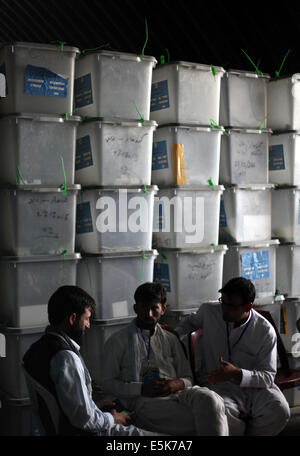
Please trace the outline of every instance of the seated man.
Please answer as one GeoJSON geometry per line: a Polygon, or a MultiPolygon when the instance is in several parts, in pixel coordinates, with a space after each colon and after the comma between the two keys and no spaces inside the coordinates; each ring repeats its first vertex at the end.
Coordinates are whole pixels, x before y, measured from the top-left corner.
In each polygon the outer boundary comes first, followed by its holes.
{"type": "Polygon", "coordinates": [[[46,329],[45,333],[38,341],[33,344],[25,354],[23,359],[25,368],[31,376],[55,396],[61,411],[61,417],[59,425],[59,435],[149,435],[150,433],[139,429],[133,426],[124,427],[130,420],[129,416],[117,412],[112,408],[111,413],[103,413],[96,405],[92,398],[91,378],[82,358],[79,352],[83,334],[90,324],[90,317],[95,307],[94,300],[81,288],[74,286],[62,286],[51,297],[48,304],[48,313],[50,325],[46,329]]]}
{"type": "Polygon", "coordinates": [[[196,386],[192,387],[192,375],[189,363],[176,336],[169,332],[162,329],[158,321],[165,311],[166,307],[166,290],[158,283],[146,283],[137,288],[134,296],[135,302],[134,309],[137,316],[131,323],[111,336],[105,344],[105,351],[107,355],[103,363],[103,380],[102,385],[105,392],[111,393],[118,398],[127,409],[135,412],[136,424],[142,428],[174,435],[228,435],[228,427],[223,400],[215,393],[206,388],[196,386]]]}
{"type": "Polygon", "coordinates": [[[199,328],[203,329],[201,348],[202,360],[198,384],[207,386],[224,398],[225,403],[230,435],[276,435],[285,427],[290,415],[289,406],[283,394],[274,383],[277,367],[277,339],[275,331],[271,324],[261,315],[252,308],[255,297],[255,288],[251,281],[244,278],[238,277],[231,280],[219,291],[222,295],[218,303],[203,303],[197,312],[183,319],[176,328],[176,333],[181,337],[199,328]]]}

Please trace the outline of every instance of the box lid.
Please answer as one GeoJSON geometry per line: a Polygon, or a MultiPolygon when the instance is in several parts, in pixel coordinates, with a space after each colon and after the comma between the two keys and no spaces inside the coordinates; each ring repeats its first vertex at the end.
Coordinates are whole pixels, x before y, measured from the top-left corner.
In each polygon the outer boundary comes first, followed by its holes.
{"type": "Polygon", "coordinates": [[[231,244],[233,245],[228,248],[232,247],[237,248],[243,247],[242,248],[246,247],[247,248],[255,248],[268,247],[274,245],[276,246],[279,245],[279,240],[277,239],[270,239],[272,240],[262,241],[254,241],[250,242],[248,241],[239,243],[231,244]]]}
{"type": "Polygon", "coordinates": [[[119,250],[105,251],[97,253],[83,253],[82,251],[81,257],[82,255],[82,259],[89,258],[97,258],[101,259],[106,258],[120,258],[125,257],[123,258],[132,257],[142,257],[143,254],[147,256],[147,255],[158,256],[158,252],[154,249],[145,251],[139,250],[133,251],[135,250],[129,250],[131,249],[126,250],[125,249],[121,251],[119,250]]]}
{"type": "Polygon", "coordinates": [[[158,123],[156,121],[150,120],[144,120],[144,122],[138,121],[135,119],[126,119],[115,117],[108,118],[102,117],[84,117],[82,122],[86,123],[93,122],[101,124],[107,124],[119,126],[132,127],[157,127],[158,123]]]}
{"type": "Polygon", "coordinates": [[[68,118],[64,115],[47,114],[33,113],[10,113],[12,114],[0,115],[0,120],[3,119],[10,118],[23,119],[42,122],[52,122],[56,123],[73,122],[78,122],[78,124],[82,120],[80,116],[68,116],[68,118]]]}
{"type": "Polygon", "coordinates": [[[91,326],[94,326],[98,328],[110,326],[115,325],[123,324],[127,324],[131,322],[135,317],[131,316],[130,317],[126,317],[107,319],[104,320],[96,319],[91,320],[91,326]]]}
{"type": "Polygon", "coordinates": [[[226,245],[218,245],[214,246],[201,247],[179,248],[158,248],[158,251],[159,255],[164,254],[164,255],[168,255],[168,253],[191,254],[202,254],[218,252],[222,251],[226,252],[228,250],[228,246],[226,245]]]}
{"type": "MultiPolygon", "coordinates": [[[[184,67],[188,67],[192,69],[203,71],[210,71],[211,73],[211,65],[192,62],[180,61],[171,61],[159,66],[157,69],[159,69],[163,67],[171,65],[173,66],[175,65],[184,67]]],[[[217,72],[221,73],[225,73],[224,67],[214,66],[214,68],[217,72]]]]}
{"type": "Polygon", "coordinates": [[[300,241],[290,242],[283,240],[285,239],[281,240],[279,238],[280,242],[280,246],[298,247],[300,247],[300,241]]]}
{"type": "Polygon", "coordinates": [[[169,128],[190,129],[198,131],[209,132],[217,132],[221,134],[224,132],[219,129],[216,129],[216,127],[212,128],[209,124],[209,126],[205,125],[189,124],[190,123],[185,124],[175,123],[169,123],[167,124],[160,125],[159,124],[158,129],[169,128]]]}
{"type": "Polygon", "coordinates": [[[285,134],[291,134],[300,135],[300,130],[284,130],[276,129],[272,131],[272,136],[277,136],[285,134]]]}
{"type": "Polygon", "coordinates": [[[85,56],[93,54],[108,57],[115,59],[120,58],[118,59],[140,62],[144,61],[148,62],[152,62],[156,66],[157,62],[156,58],[152,56],[148,56],[144,55],[142,59],[142,54],[137,54],[121,52],[117,51],[105,50],[90,49],[85,51],[85,50],[81,51],[81,54],[80,59],[83,59],[85,56]]]}
{"type": "Polygon", "coordinates": [[[222,185],[214,185],[213,189],[210,185],[204,186],[193,186],[175,185],[171,185],[173,186],[164,187],[160,187],[159,190],[162,191],[168,191],[172,192],[177,191],[222,191],[222,193],[225,189],[226,188],[222,185]]]}
{"type": "Polygon", "coordinates": [[[85,190],[88,191],[95,190],[99,192],[99,193],[104,192],[116,192],[120,190],[129,193],[138,193],[157,192],[159,188],[155,185],[133,186],[126,186],[122,185],[120,186],[84,186],[83,189],[83,193],[85,190]]]}
{"type": "Polygon", "coordinates": [[[260,74],[255,71],[242,70],[230,69],[224,74],[228,77],[230,75],[235,75],[243,77],[256,78],[261,78],[270,79],[270,75],[265,73],[260,74]]]}
{"type": "Polygon", "coordinates": [[[240,190],[257,190],[273,189],[275,186],[275,184],[231,184],[227,186],[226,185],[226,190],[233,190],[231,191],[240,190]]]}
{"type": "Polygon", "coordinates": [[[300,185],[296,185],[282,184],[275,184],[275,189],[276,191],[281,190],[300,190],[300,185]]]}
{"type": "Polygon", "coordinates": [[[12,49],[12,53],[14,48],[27,48],[31,49],[47,51],[66,52],[70,52],[74,53],[79,54],[80,52],[79,48],[71,46],[64,46],[63,44],[63,49],[60,44],[51,44],[37,43],[25,42],[21,42],[15,41],[17,42],[8,43],[4,43],[3,47],[11,47],[12,49]]]}
{"type": "Polygon", "coordinates": [[[273,304],[281,304],[285,299],[284,295],[280,294],[280,295],[271,296],[267,297],[256,297],[254,303],[254,308],[257,307],[273,304]]]}
{"type": "Polygon", "coordinates": [[[270,82],[275,82],[279,80],[286,79],[291,79],[291,82],[294,83],[300,80],[300,73],[295,73],[291,75],[282,75],[277,78],[278,77],[274,77],[270,79],[270,82]]]}
{"type": "Polygon", "coordinates": [[[28,326],[20,328],[11,327],[5,326],[5,323],[1,322],[0,323],[0,333],[4,334],[5,335],[9,335],[16,336],[34,334],[40,334],[44,333],[45,329],[48,325],[40,326],[28,326]]]}
{"type": "Polygon", "coordinates": [[[20,263],[46,262],[65,261],[71,261],[78,260],[82,258],[80,253],[65,253],[67,254],[60,253],[62,254],[46,255],[24,256],[23,257],[17,256],[1,256],[0,259],[0,263],[13,263],[11,264],[20,263]]]}
{"type": "MultiPolygon", "coordinates": [[[[26,191],[34,193],[62,193],[63,189],[61,187],[53,186],[33,185],[12,185],[6,184],[5,188],[1,187],[0,191],[10,191],[12,190],[17,192],[26,191]]],[[[74,191],[79,192],[77,191],[81,190],[81,185],[77,184],[73,185],[67,185],[66,190],[69,191],[74,191]]]]}
{"type": "Polygon", "coordinates": [[[258,134],[265,133],[272,134],[272,130],[269,128],[261,128],[263,129],[256,128],[258,129],[250,128],[231,127],[226,127],[225,130],[230,133],[231,132],[239,133],[244,134],[242,133],[253,134],[258,134]]]}

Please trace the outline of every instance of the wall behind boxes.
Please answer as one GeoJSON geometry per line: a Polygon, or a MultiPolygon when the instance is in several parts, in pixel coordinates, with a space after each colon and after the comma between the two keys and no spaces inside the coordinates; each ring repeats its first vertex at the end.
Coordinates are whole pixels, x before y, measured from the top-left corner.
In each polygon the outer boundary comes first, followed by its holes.
{"type": "MultiPolygon", "coordinates": [[[[223,65],[226,69],[231,68],[248,69],[248,73],[255,74],[251,65],[241,53],[240,48],[246,49],[255,60],[261,59],[259,67],[273,74],[275,70],[279,68],[282,57],[290,46],[273,32],[275,24],[282,23],[282,13],[275,17],[275,21],[266,21],[263,17],[267,14],[270,19],[270,12],[265,5],[260,5],[260,14],[254,13],[239,6],[238,13],[229,4],[225,6],[221,3],[213,8],[214,23],[218,25],[211,34],[211,22],[212,14],[207,5],[201,12],[197,21],[197,12],[191,10],[180,2],[172,2],[172,8],[165,2],[160,2],[159,9],[152,3],[151,7],[144,1],[139,2],[138,8],[133,2],[113,2],[104,8],[101,2],[81,2],[80,8],[72,10],[70,3],[63,0],[60,4],[60,8],[56,10],[56,20],[50,20],[51,28],[56,33],[50,32],[48,11],[57,5],[55,1],[39,2],[39,19],[36,15],[31,2],[22,2],[25,9],[28,23],[28,28],[22,28],[22,22],[11,24],[11,13],[20,14],[20,6],[17,1],[5,2],[0,1],[1,14],[0,19],[0,41],[8,41],[51,42],[54,35],[82,48],[92,48],[110,41],[111,48],[140,55],[144,41],[145,36],[144,18],[148,17],[149,33],[149,40],[145,54],[150,55],[155,55],[158,60],[162,53],[168,59],[167,47],[172,60],[184,60],[188,62],[200,62],[206,64],[223,65]],[[240,36],[240,47],[236,45],[238,39],[239,27],[228,27],[228,22],[234,24],[243,23],[243,32],[240,36]],[[166,23],[176,24],[181,33],[177,33],[167,28],[166,23]],[[260,30],[259,23],[264,31],[264,39],[260,38],[260,33],[253,34],[253,23],[256,29],[260,30]],[[97,12],[105,15],[105,20],[100,28],[97,12]],[[123,24],[124,18],[127,25],[126,32],[123,24]],[[250,45],[245,37],[251,37],[250,45]],[[126,6],[126,16],[122,9],[126,6]],[[276,56],[272,50],[276,47],[276,56]],[[134,17],[134,26],[131,26],[134,17]],[[270,33],[266,32],[269,26],[270,33]]],[[[51,205],[60,205],[56,201],[60,198],[66,201],[67,206],[59,216],[66,216],[66,210],[71,221],[69,229],[74,232],[66,237],[72,242],[66,246],[67,239],[61,243],[54,238],[53,244],[42,250],[30,251],[31,241],[26,242],[26,236],[31,233],[15,221],[15,227],[18,226],[18,236],[23,242],[22,246],[11,245],[11,250],[4,251],[12,240],[9,236],[10,229],[3,223],[1,239],[8,239],[4,242],[0,266],[5,282],[9,284],[9,291],[1,289],[6,307],[2,306],[5,311],[4,320],[11,319],[9,325],[16,329],[7,329],[6,338],[7,351],[9,358],[6,362],[0,382],[0,389],[4,389],[6,393],[3,404],[8,404],[9,410],[15,416],[17,410],[22,410],[26,416],[28,406],[23,380],[18,377],[11,383],[12,371],[15,378],[15,366],[28,345],[40,335],[39,329],[45,324],[45,298],[49,296],[51,290],[55,288],[59,281],[56,276],[61,277],[62,283],[76,283],[76,264],[81,269],[83,278],[81,283],[88,289],[93,287],[95,276],[99,277],[99,287],[93,290],[98,302],[107,300],[107,294],[102,292],[108,276],[115,278],[118,273],[121,286],[118,290],[114,290],[116,295],[110,306],[104,307],[98,304],[98,320],[90,333],[91,337],[87,344],[98,345],[115,329],[126,322],[126,314],[130,314],[129,301],[133,298],[129,296],[124,299],[122,292],[124,285],[130,283],[130,289],[134,290],[142,280],[151,280],[153,272],[152,267],[156,255],[149,244],[149,239],[144,239],[148,244],[131,245],[131,252],[124,250],[124,237],[119,244],[121,252],[102,251],[100,243],[95,250],[93,243],[89,252],[81,246],[79,251],[72,246],[75,235],[74,207],[77,197],[78,187],[67,189],[67,196],[58,191],[48,202],[49,208],[41,208],[40,196],[33,196],[36,200],[31,203],[40,214],[37,218],[42,222],[46,210],[48,215],[54,212],[51,205]],[[5,259],[3,255],[16,255],[18,259],[5,259]],[[26,280],[32,280],[30,290],[26,289],[26,280]],[[82,261],[77,252],[88,253],[82,261]],[[114,326],[108,321],[112,318],[116,318],[114,326]],[[39,320],[31,321],[32,316],[38,316],[39,320]],[[35,330],[29,329],[30,323],[35,325],[35,330]],[[106,314],[110,309],[114,309],[113,314],[106,314]],[[20,283],[20,290],[15,286],[20,283]],[[49,277],[54,279],[49,283],[49,277]],[[31,306],[25,305],[30,301],[31,306]],[[14,289],[14,296],[10,291],[14,289]],[[106,270],[106,275],[101,271],[106,270]],[[33,311],[39,308],[39,312],[33,311]],[[19,402],[15,403],[16,397],[19,402]]],[[[228,244],[230,250],[226,253],[226,247],[217,246],[219,239],[213,239],[198,247],[198,251],[193,253],[182,251],[183,245],[174,245],[175,251],[170,250],[166,253],[165,248],[170,248],[170,244],[166,247],[160,246],[160,255],[155,265],[161,264],[161,268],[165,270],[165,264],[171,264],[168,279],[160,272],[160,276],[167,284],[177,282],[177,296],[182,292],[186,297],[185,284],[180,282],[189,267],[189,279],[195,283],[195,278],[200,279],[199,270],[205,269],[209,272],[218,271],[219,283],[222,277],[223,261],[235,254],[232,261],[238,267],[239,258],[243,255],[248,262],[258,251],[258,266],[264,266],[267,251],[269,258],[269,273],[273,278],[269,285],[261,290],[263,295],[262,305],[276,307],[276,317],[281,304],[276,304],[274,299],[275,270],[273,257],[280,252],[281,258],[277,265],[277,287],[280,293],[285,293],[288,297],[283,305],[282,320],[287,323],[282,325],[282,332],[286,334],[288,327],[289,334],[296,331],[293,325],[298,312],[297,299],[298,293],[296,277],[299,266],[297,241],[299,240],[293,231],[293,227],[297,230],[298,199],[298,189],[270,191],[267,187],[268,182],[254,182],[258,177],[258,173],[253,173],[250,181],[246,182],[240,181],[237,185],[260,185],[264,188],[256,188],[231,190],[227,186],[222,196],[222,202],[227,201],[233,212],[237,210],[237,204],[245,205],[249,198],[244,196],[247,191],[253,196],[255,210],[263,205],[258,194],[282,195],[273,204],[279,204],[280,210],[272,213],[273,218],[280,213],[282,207],[286,208],[287,214],[284,220],[291,216],[290,233],[282,233],[279,216],[279,226],[270,234],[254,240],[261,244],[257,247],[250,246],[233,247],[232,231],[224,243],[228,244]],[[269,242],[271,237],[283,239],[291,243],[277,247],[275,243],[269,242]],[[287,276],[282,273],[285,269],[283,263],[290,272],[287,276]],[[191,266],[191,258],[195,265],[191,266]],[[233,196],[227,197],[232,192],[233,196]]],[[[58,188],[66,182],[70,184],[81,184],[80,180],[72,180],[72,173],[74,169],[74,163],[68,163],[66,151],[75,148],[74,131],[79,130],[77,126],[78,119],[61,115],[72,110],[69,105],[62,109],[58,101],[64,101],[52,98],[48,106],[42,100],[39,108],[34,104],[34,110],[40,114],[39,119],[28,116],[11,116],[13,112],[29,113],[32,103],[24,105],[25,109],[17,109],[16,105],[5,112],[9,116],[0,121],[0,130],[2,122],[2,132],[7,132],[11,129],[11,136],[7,133],[7,141],[4,149],[11,147],[10,154],[14,159],[10,164],[7,180],[14,179],[10,182],[15,185],[15,178],[18,177],[18,184],[43,185],[54,185],[58,188]],[[63,161],[58,156],[47,165],[50,177],[50,181],[38,182],[41,175],[41,169],[33,167],[28,170],[34,174],[32,182],[28,181],[26,165],[29,159],[28,154],[24,160],[24,165],[20,163],[21,158],[12,139],[16,131],[22,131],[26,139],[34,123],[34,134],[40,127],[40,135],[44,137],[48,135],[48,145],[58,139],[66,138],[68,129],[71,138],[60,153],[63,161]],[[63,165],[66,173],[66,181],[64,178],[63,165]],[[49,172],[52,165],[53,173],[49,172]],[[64,127],[64,134],[60,133],[64,127]]],[[[267,121],[263,126],[264,129],[281,127],[286,131],[280,136],[270,135],[266,130],[262,133],[254,132],[245,133],[244,128],[251,129],[259,127],[259,123],[265,120],[258,117],[260,121],[257,125],[222,123],[221,119],[219,124],[229,128],[225,130],[229,135],[222,134],[217,128],[213,129],[209,121],[201,122],[201,129],[184,128],[184,123],[192,120],[185,116],[180,119],[182,125],[178,128],[162,126],[173,119],[157,123],[162,127],[156,130],[156,126],[145,118],[145,122],[141,124],[139,117],[132,117],[136,112],[132,102],[130,115],[122,117],[125,124],[106,123],[101,120],[80,124],[81,133],[79,137],[82,141],[82,160],[90,159],[83,139],[88,135],[85,129],[94,129],[94,142],[102,147],[104,139],[111,129],[119,128],[119,131],[129,131],[124,136],[138,138],[141,132],[147,129],[155,135],[157,143],[169,140],[170,144],[187,144],[193,132],[204,142],[210,141],[205,147],[212,147],[216,158],[221,152],[221,160],[226,156],[226,160],[221,167],[221,171],[226,168],[226,163],[233,162],[234,148],[239,148],[241,142],[246,143],[248,148],[253,147],[254,137],[264,138],[265,144],[260,146],[264,151],[269,140],[274,158],[270,167],[270,182],[277,182],[272,180],[272,166],[281,169],[284,149],[285,170],[296,169],[296,156],[298,136],[296,132],[290,133],[285,130],[297,128],[297,125],[287,125],[286,118],[279,119],[279,124],[273,125],[267,121]],[[211,144],[220,140],[222,147],[218,150],[218,145],[211,144]],[[167,135],[167,139],[159,136],[163,134],[167,135]],[[134,118],[135,122],[129,126],[134,118]]],[[[139,170],[135,168],[135,181],[131,180],[134,176],[130,176],[127,181],[116,183],[124,187],[134,184],[139,195],[142,191],[150,200],[154,195],[156,190],[149,180],[151,160],[151,139],[148,144],[143,146],[147,152],[148,161],[147,165],[140,164],[141,168],[148,169],[148,176],[144,178],[139,170]],[[146,193],[143,185],[148,186],[146,193]]],[[[205,297],[216,298],[218,295],[206,296],[211,292],[211,288],[205,290],[205,274],[202,274],[203,284],[203,296],[199,296],[197,288],[192,288],[194,296],[189,302],[181,298],[172,302],[171,291],[168,298],[172,308],[178,311],[177,315],[197,306],[199,300],[205,297]]],[[[189,192],[204,192],[203,188],[195,190],[196,186],[209,184],[207,179],[212,178],[216,193],[220,193],[224,190],[218,187],[216,167],[203,175],[203,180],[197,180],[200,174],[196,173],[195,179],[191,181],[189,192]]],[[[14,192],[6,190],[6,201],[12,200],[7,204],[16,215],[24,203],[27,193],[18,191],[14,192]]],[[[299,70],[296,60],[298,41],[294,39],[293,51],[285,63],[285,74],[295,73],[299,70]]],[[[293,6],[293,11],[286,5],[286,14],[293,23],[295,11],[298,6],[293,6]]],[[[170,146],[167,152],[171,164],[172,151],[178,158],[183,151],[178,148],[173,152],[170,146]]],[[[45,232],[52,227],[38,222],[39,231],[51,235],[51,232],[45,232]]],[[[296,178],[286,181],[281,179],[278,183],[296,185],[300,182],[296,178]]],[[[89,367],[94,373],[95,380],[99,378],[99,374],[91,359],[89,367]]],[[[110,180],[111,176],[102,175],[103,185],[113,185],[110,180]]],[[[233,183],[229,172],[221,184],[228,185],[233,183]]],[[[261,283],[263,272],[255,270],[257,284],[261,283]]],[[[184,155],[188,165],[190,146],[185,146],[184,155]]],[[[230,223],[231,217],[227,215],[225,203],[221,203],[221,208],[225,209],[226,221],[230,223]]],[[[114,288],[116,279],[106,285],[108,289],[114,288]]],[[[248,236],[254,233],[248,230],[244,242],[251,242],[248,236]]],[[[78,193],[79,204],[87,203],[78,193]]],[[[290,351],[290,337],[286,335],[287,347],[290,351]]],[[[95,187],[99,177],[96,173],[95,181],[90,184],[95,187]]],[[[218,210],[213,223],[218,225],[218,210]]],[[[95,117],[104,116],[104,112],[97,112],[95,117]]],[[[35,166],[37,162],[36,157],[31,157],[32,162],[35,166]]],[[[289,104],[285,112],[292,112],[292,108],[289,104]]],[[[77,175],[83,169],[77,164],[77,175]]],[[[21,150],[27,150],[25,140],[21,150]]],[[[288,81],[287,83],[293,88],[294,81],[288,81]]],[[[292,103],[292,99],[286,96],[287,103],[292,103]]],[[[170,191],[171,186],[169,182],[165,191],[170,191]]],[[[42,199],[48,198],[49,193],[43,194],[42,199]]],[[[254,235],[258,235],[256,229],[260,225],[255,225],[254,235]]],[[[237,269],[231,272],[235,275],[241,271],[237,269]]],[[[289,28],[289,33],[292,38],[293,28],[289,28]]],[[[23,426],[19,426],[18,433],[26,432],[20,430],[23,426]]],[[[186,167],[186,179],[190,178],[186,167]]],[[[158,187],[163,187],[162,183],[157,181],[158,187]]],[[[150,103],[150,96],[144,98],[150,103]]],[[[28,214],[21,214],[22,220],[28,214]]],[[[98,189],[93,190],[98,197],[98,189]]],[[[213,162],[217,163],[219,159],[215,158],[213,162]]],[[[224,222],[224,213],[220,212],[224,222]]],[[[55,223],[59,224],[59,219],[55,219],[55,223]]],[[[218,286],[214,283],[214,292],[218,286]]],[[[69,156],[74,157],[74,150],[69,156]]],[[[116,175],[121,172],[116,168],[116,175]]],[[[252,168],[248,167],[249,175],[252,168]]],[[[258,230],[259,235],[264,230],[258,230]]],[[[215,115],[215,122],[219,121],[215,115]]],[[[258,170],[262,170],[264,163],[258,170]]],[[[82,181],[83,187],[87,183],[82,181]]],[[[264,210],[261,215],[266,216],[264,210]]],[[[214,194],[210,185],[211,194],[214,194]]],[[[269,227],[264,225],[268,232],[269,227]]],[[[212,74],[207,71],[212,79],[212,74]]],[[[193,164],[190,169],[195,169],[193,164]]],[[[207,226],[212,226],[210,221],[207,226]]],[[[108,196],[114,196],[111,192],[108,196]]],[[[216,201],[216,207],[220,204],[216,201]]],[[[4,360],[0,358],[0,364],[4,360]]],[[[139,107],[138,101],[134,100],[139,107]]],[[[261,158],[266,155],[260,154],[261,158]]],[[[95,168],[101,169],[100,165],[95,168]]],[[[164,175],[162,181],[166,180],[164,175]]],[[[55,145],[54,150],[59,146],[55,145]]],[[[274,82],[274,86],[279,83],[274,82]]]]}

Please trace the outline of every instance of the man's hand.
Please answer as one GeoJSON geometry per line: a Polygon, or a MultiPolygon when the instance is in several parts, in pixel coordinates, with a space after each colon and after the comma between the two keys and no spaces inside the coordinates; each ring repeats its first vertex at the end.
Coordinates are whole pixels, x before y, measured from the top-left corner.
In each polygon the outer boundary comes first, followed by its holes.
{"type": "Polygon", "coordinates": [[[113,409],[116,405],[116,403],[112,401],[103,399],[105,400],[100,400],[95,402],[97,406],[101,411],[106,412],[107,412],[113,409]]]}
{"type": "Polygon", "coordinates": [[[169,380],[165,379],[157,379],[142,385],[141,395],[148,397],[161,397],[176,393],[176,392],[184,389],[185,385],[183,381],[179,379],[173,379],[169,380]]]}
{"type": "Polygon", "coordinates": [[[115,424],[120,424],[126,426],[129,424],[130,424],[131,418],[130,416],[124,413],[118,413],[114,408],[110,413],[112,414],[114,418],[115,424]]]}
{"type": "Polygon", "coordinates": [[[207,377],[205,381],[208,383],[216,383],[231,380],[235,380],[239,382],[239,384],[242,379],[242,370],[239,368],[228,362],[223,360],[221,356],[220,358],[220,362],[222,366],[222,367],[210,373],[207,377]]]}

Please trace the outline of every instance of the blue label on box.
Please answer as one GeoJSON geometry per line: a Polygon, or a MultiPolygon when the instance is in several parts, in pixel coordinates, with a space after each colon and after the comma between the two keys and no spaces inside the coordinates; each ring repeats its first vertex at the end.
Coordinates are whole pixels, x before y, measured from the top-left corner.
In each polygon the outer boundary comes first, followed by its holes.
{"type": "Polygon", "coordinates": [[[90,136],[88,135],[83,137],[76,140],[76,154],[75,169],[76,171],[85,168],[92,166],[93,166],[92,151],[91,152],[90,136]]]}
{"type": "Polygon", "coordinates": [[[27,65],[25,71],[25,85],[24,92],[28,94],[59,97],[65,98],[67,97],[68,83],[68,79],[58,75],[45,68],[27,65]]]}
{"type": "Polygon", "coordinates": [[[167,142],[165,141],[158,141],[160,142],[155,142],[153,143],[152,162],[152,170],[154,170],[165,169],[169,167],[168,161],[167,146],[167,142]]]}
{"type": "Polygon", "coordinates": [[[5,92],[5,96],[7,96],[8,92],[7,83],[6,72],[6,68],[5,63],[2,63],[0,66],[0,73],[4,74],[5,78],[5,88],[6,88],[5,92]]]}
{"type": "Polygon", "coordinates": [[[85,202],[77,204],[76,219],[76,232],[77,234],[81,234],[89,232],[93,232],[92,218],[91,215],[90,203],[88,202],[85,202]]]}
{"type": "Polygon", "coordinates": [[[168,82],[169,81],[166,80],[158,82],[152,84],[151,95],[151,105],[150,110],[151,112],[168,108],[170,107],[169,100],[168,86],[168,82]]]}
{"type": "Polygon", "coordinates": [[[220,215],[219,226],[222,227],[227,227],[226,213],[225,211],[224,200],[221,200],[220,203],[220,215]]]}
{"type": "Polygon", "coordinates": [[[279,145],[273,145],[269,147],[269,170],[272,171],[280,170],[285,169],[284,154],[283,145],[281,144],[279,145]]]}
{"type": "Polygon", "coordinates": [[[90,104],[93,104],[92,85],[91,79],[91,75],[90,73],[88,74],[80,77],[74,80],[74,96],[75,108],[79,108],[90,104]]]}
{"type": "Polygon", "coordinates": [[[154,266],[154,281],[161,283],[161,285],[165,288],[167,292],[171,292],[170,282],[169,269],[169,265],[167,264],[159,263],[155,263],[154,266]]]}
{"type": "Polygon", "coordinates": [[[253,252],[241,254],[241,258],[242,276],[250,280],[264,279],[269,277],[270,274],[269,269],[269,251],[256,251],[258,252],[253,252]]]}

